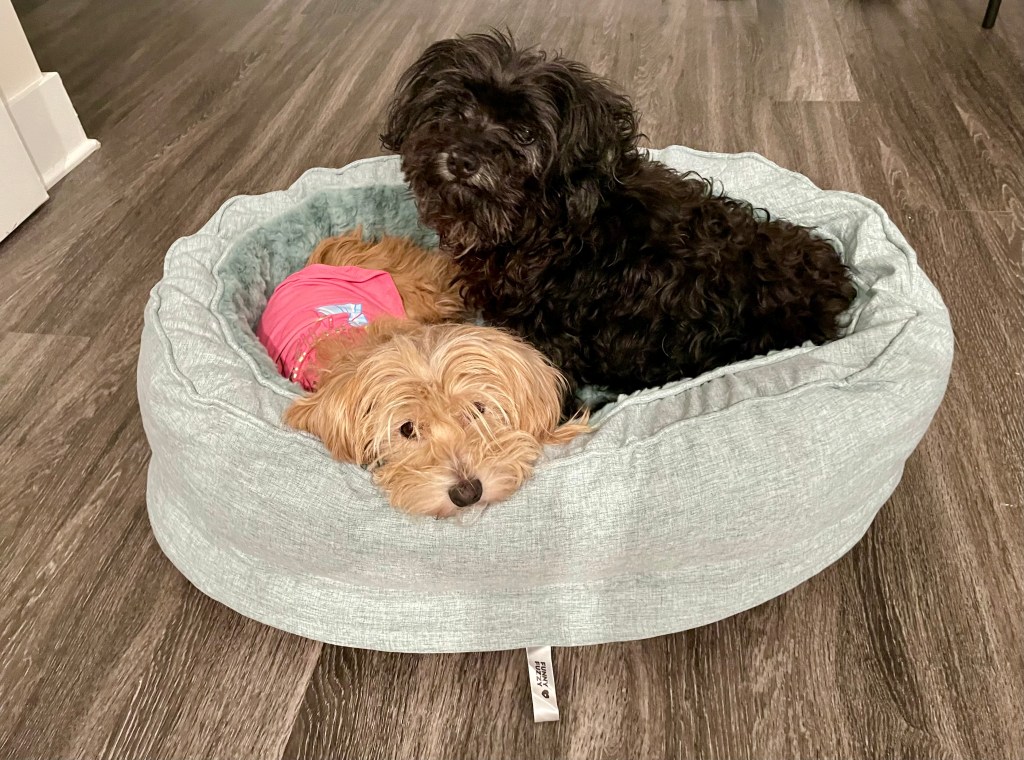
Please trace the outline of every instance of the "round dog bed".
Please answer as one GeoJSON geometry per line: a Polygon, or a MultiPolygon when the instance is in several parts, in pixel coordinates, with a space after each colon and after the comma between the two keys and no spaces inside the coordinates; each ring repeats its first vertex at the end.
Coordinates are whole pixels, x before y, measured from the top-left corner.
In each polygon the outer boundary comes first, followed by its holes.
{"type": "Polygon", "coordinates": [[[834,343],[782,351],[618,400],[600,411],[592,434],[547,452],[533,479],[509,501],[490,507],[471,528],[451,521],[413,520],[391,509],[363,470],[333,461],[317,439],[285,428],[279,419],[298,389],[282,378],[252,333],[272,288],[303,263],[318,240],[362,224],[367,235],[388,232],[431,242],[431,233],[419,227],[395,157],[366,159],[338,170],[311,169],[287,191],[230,199],[200,231],[173,244],[146,311],[138,373],[139,400],[152,451],[147,496],[153,531],[167,556],[200,590],[249,617],[303,636],[356,647],[415,652],[492,650],[543,644],[568,646],[648,637],[706,624],[766,601],[813,576],[853,547],[899,482],[905,461],[922,437],[944,393],[954,345],[947,311],[907,243],[879,206],[857,195],[827,191],[755,154],[721,155],[675,147],[651,153],[665,164],[715,177],[727,191],[794,222],[817,227],[833,239],[854,271],[859,291],[846,336],[834,343]]]}

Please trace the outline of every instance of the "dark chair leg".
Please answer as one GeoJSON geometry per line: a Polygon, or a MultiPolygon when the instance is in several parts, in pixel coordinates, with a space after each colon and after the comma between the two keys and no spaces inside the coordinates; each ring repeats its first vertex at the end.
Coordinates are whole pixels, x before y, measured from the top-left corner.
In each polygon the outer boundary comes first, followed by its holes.
{"type": "Polygon", "coordinates": [[[996,21],[1001,2],[1001,0],[989,0],[982,25],[984,29],[989,29],[993,27],[996,21]]]}

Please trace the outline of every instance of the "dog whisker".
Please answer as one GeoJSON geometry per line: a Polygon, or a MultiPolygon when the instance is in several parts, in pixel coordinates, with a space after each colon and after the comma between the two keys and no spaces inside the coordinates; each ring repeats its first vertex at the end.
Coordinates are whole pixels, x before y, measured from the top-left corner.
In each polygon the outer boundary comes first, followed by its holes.
{"type": "Polygon", "coordinates": [[[449,169],[447,165],[449,154],[446,152],[442,152],[438,154],[436,166],[438,174],[445,182],[451,182],[455,180],[455,177],[449,169]]]}
{"type": "Polygon", "coordinates": [[[486,504],[479,506],[461,508],[454,514],[453,518],[456,523],[463,527],[471,527],[477,523],[488,509],[490,505],[486,504]]]}

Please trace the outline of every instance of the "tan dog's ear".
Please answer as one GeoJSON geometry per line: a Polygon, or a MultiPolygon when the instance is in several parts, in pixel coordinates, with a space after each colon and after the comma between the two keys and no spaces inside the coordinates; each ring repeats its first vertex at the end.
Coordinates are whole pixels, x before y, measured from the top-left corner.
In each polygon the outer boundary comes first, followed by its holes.
{"type": "Polygon", "coordinates": [[[291,427],[308,432],[318,437],[335,459],[362,465],[368,464],[366,450],[360,429],[361,410],[352,404],[352,397],[358,393],[354,376],[347,373],[338,373],[322,383],[315,392],[296,400],[285,412],[284,422],[291,427]]]}
{"type": "Polygon", "coordinates": [[[308,432],[320,438],[328,450],[336,459],[361,465],[370,465],[373,455],[371,450],[372,432],[368,424],[369,402],[373,394],[368,387],[363,365],[380,345],[417,328],[414,322],[394,319],[375,320],[365,331],[327,335],[316,343],[318,383],[315,391],[296,400],[284,413],[284,422],[291,427],[308,432]]]}
{"type": "Polygon", "coordinates": [[[543,444],[557,444],[566,443],[582,433],[590,431],[585,412],[560,426],[563,396],[567,391],[567,384],[561,373],[537,350],[523,341],[503,332],[495,331],[487,334],[487,344],[498,365],[507,375],[507,381],[517,413],[519,427],[543,444]]]}
{"type": "Polygon", "coordinates": [[[590,432],[591,428],[588,423],[589,413],[584,411],[565,423],[559,426],[549,433],[546,438],[542,439],[542,443],[556,445],[564,444],[569,442],[579,435],[590,432]]]}

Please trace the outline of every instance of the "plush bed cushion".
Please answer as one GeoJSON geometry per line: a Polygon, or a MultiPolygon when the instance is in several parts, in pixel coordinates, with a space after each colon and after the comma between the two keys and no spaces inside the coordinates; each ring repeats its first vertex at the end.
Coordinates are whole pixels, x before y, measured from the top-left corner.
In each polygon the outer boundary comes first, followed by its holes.
{"type": "Polygon", "coordinates": [[[669,165],[713,176],[729,192],[794,222],[817,227],[834,240],[855,272],[859,293],[848,334],[834,343],[779,352],[618,400],[597,414],[594,433],[562,448],[549,448],[533,479],[508,502],[490,507],[472,527],[450,521],[412,520],[389,508],[364,470],[332,461],[317,439],[285,428],[279,418],[299,389],[280,377],[252,331],[273,287],[303,263],[318,240],[362,224],[369,235],[385,231],[432,243],[432,234],[419,226],[395,157],[370,158],[339,169],[311,169],[286,191],[230,199],[200,231],[173,244],[146,311],[138,373],[139,400],[152,451],[147,501],[154,533],[170,560],[201,590],[245,615],[298,634],[334,643],[395,651],[456,651],[502,649],[533,644],[576,645],[659,635],[708,623],[763,602],[810,578],[852,548],[898,483],[906,460],[926,429],[946,389],[953,344],[948,314],[908,244],[878,205],[857,195],[826,191],[754,154],[721,155],[675,147],[651,153],[669,165]]]}

